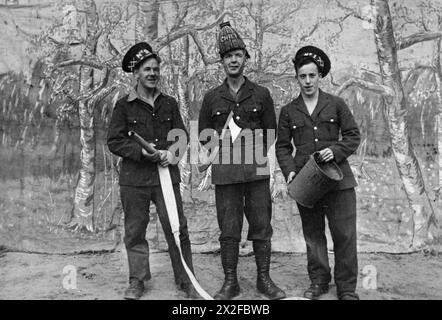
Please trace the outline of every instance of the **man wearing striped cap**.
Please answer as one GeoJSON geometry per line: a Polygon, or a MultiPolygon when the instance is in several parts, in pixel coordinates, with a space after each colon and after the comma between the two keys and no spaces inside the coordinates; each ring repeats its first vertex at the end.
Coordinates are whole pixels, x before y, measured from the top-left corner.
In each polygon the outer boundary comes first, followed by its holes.
{"type": "Polygon", "coordinates": [[[221,28],[218,39],[218,44],[222,65],[226,74],[226,79],[221,85],[212,89],[205,94],[199,116],[199,132],[209,132],[210,139],[201,142],[207,146],[206,142],[221,141],[222,147],[212,166],[212,182],[215,186],[217,216],[220,232],[221,261],[225,276],[224,284],[214,298],[222,300],[231,299],[240,294],[240,288],[237,277],[237,267],[244,214],[249,224],[247,239],[252,241],[257,267],[257,290],[270,299],[281,299],[285,297],[285,292],[276,286],[269,275],[270,265],[272,228],[271,223],[272,209],[269,182],[270,177],[267,162],[267,148],[273,144],[276,126],[276,119],[274,105],[269,90],[249,80],[243,73],[247,60],[250,56],[243,41],[239,35],[228,22],[220,24],[221,28]],[[221,132],[228,132],[227,136],[221,132]]]}

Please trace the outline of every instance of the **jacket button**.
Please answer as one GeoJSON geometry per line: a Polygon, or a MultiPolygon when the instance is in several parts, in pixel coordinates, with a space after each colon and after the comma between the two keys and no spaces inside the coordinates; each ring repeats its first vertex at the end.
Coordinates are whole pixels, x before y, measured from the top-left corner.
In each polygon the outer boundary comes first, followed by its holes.
{"type": "Polygon", "coordinates": [[[158,142],[158,139],[155,139],[155,142],[158,142]]]}
{"type": "Polygon", "coordinates": [[[220,115],[220,114],[219,110],[217,113],[216,111],[216,115],[220,115]]]}
{"type": "Polygon", "coordinates": [[[166,119],[169,121],[172,119],[168,118],[166,119]]]}
{"type": "Polygon", "coordinates": [[[318,128],[316,126],[312,129],[317,130],[318,128]]]}
{"type": "Polygon", "coordinates": [[[152,116],[155,117],[155,115],[157,114],[153,113],[152,116]]]}
{"type": "Polygon", "coordinates": [[[295,125],[294,124],[293,129],[296,129],[297,126],[295,125]]]}
{"type": "Polygon", "coordinates": [[[238,102],[236,105],[236,107],[239,107],[240,106],[238,102]]]}
{"type": "Polygon", "coordinates": [[[239,120],[240,118],[240,116],[237,116],[236,119],[239,120]]]}
{"type": "Polygon", "coordinates": [[[135,121],[134,119],[133,123],[137,123],[136,119],[135,121]]]}
{"type": "Polygon", "coordinates": [[[330,119],[330,122],[334,122],[334,119],[330,119]]]}
{"type": "Polygon", "coordinates": [[[258,110],[255,108],[254,107],[253,112],[256,112],[258,110]]]}
{"type": "Polygon", "coordinates": [[[317,138],[313,141],[318,142],[318,139],[317,138]]]}

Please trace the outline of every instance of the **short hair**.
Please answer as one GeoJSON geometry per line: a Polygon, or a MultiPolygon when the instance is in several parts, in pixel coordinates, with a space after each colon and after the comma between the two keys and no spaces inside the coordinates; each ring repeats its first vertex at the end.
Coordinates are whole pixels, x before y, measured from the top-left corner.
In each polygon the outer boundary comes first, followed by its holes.
{"type": "Polygon", "coordinates": [[[318,64],[318,63],[313,57],[309,56],[303,56],[296,60],[294,64],[296,73],[298,73],[298,70],[305,65],[312,63],[314,63],[317,67],[319,73],[322,73],[322,69],[318,64]]]}

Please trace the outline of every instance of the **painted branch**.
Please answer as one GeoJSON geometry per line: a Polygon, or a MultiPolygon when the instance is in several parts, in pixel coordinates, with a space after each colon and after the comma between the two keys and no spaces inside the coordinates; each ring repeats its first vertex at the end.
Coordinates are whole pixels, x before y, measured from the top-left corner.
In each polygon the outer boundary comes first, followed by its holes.
{"type": "Polygon", "coordinates": [[[159,51],[170,43],[171,43],[187,35],[189,35],[193,32],[206,31],[215,27],[224,19],[224,17],[232,14],[227,11],[221,14],[214,22],[205,26],[186,25],[175,31],[162,37],[155,40],[154,42],[154,46],[156,49],[156,51],[159,51]]]}
{"type": "Polygon", "coordinates": [[[428,41],[431,41],[436,40],[442,38],[442,31],[438,31],[440,32],[419,32],[409,36],[405,38],[399,39],[397,41],[398,49],[400,50],[408,48],[416,44],[428,41]]]}
{"type": "Polygon", "coordinates": [[[0,9],[40,9],[46,8],[52,6],[52,4],[51,3],[47,3],[45,4],[33,4],[25,5],[13,4],[9,5],[5,4],[0,4],[0,9]]]}
{"type": "Polygon", "coordinates": [[[205,66],[206,66],[218,63],[220,61],[218,58],[214,59],[209,59],[206,52],[204,51],[204,47],[198,36],[197,32],[196,31],[192,31],[191,30],[190,35],[194,41],[194,42],[197,47],[202,59],[205,66]]]}
{"type": "Polygon", "coordinates": [[[389,87],[382,85],[373,83],[362,79],[356,78],[351,78],[346,81],[336,90],[335,94],[339,96],[347,89],[352,86],[356,86],[360,88],[375,92],[381,95],[389,97],[393,96],[394,92],[389,87]]]}
{"type": "Polygon", "coordinates": [[[94,59],[82,58],[84,59],[77,59],[67,60],[59,63],[54,66],[54,69],[72,66],[82,66],[89,67],[101,70],[106,67],[105,64],[94,59]]]}

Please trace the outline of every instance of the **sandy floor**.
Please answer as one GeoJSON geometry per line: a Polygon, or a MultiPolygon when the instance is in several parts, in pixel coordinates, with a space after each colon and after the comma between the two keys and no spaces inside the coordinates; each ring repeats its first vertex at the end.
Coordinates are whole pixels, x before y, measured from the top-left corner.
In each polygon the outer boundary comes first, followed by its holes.
{"type": "MultiPolygon", "coordinates": [[[[78,299],[99,300],[121,299],[127,283],[127,269],[124,249],[116,252],[104,254],[56,255],[32,254],[9,252],[0,255],[0,299],[64,299],[69,300],[78,299]],[[63,271],[66,266],[74,266],[77,273],[76,289],[64,289],[63,282],[74,285],[74,282],[66,282],[67,270],[63,271]]],[[[442,299],[442,255],[417,253],[404,255],[374,254],[359,254],[359,268],[358,293],[362,299],[385,300],[408,299],[442,299]],[[377,273],[377,282],[369,281],[365,275],[367,265],[375,266],[377,273]]],[[[306,271],[306,258],[304,254],[291,254],[273,253],[271,272],[274,281],[292,297],[300,296],[309,283],[306,271]]],[[[155,299],[174,300],[185,299],[184,294],[177,290],[174,284],[170,261],[166,252],[151,253],[151,263],[152,279],[146,283],[146,291],[142,299],[155,299]]],[[[223,280],[219,254],[194,254],[194,263],[196,276],[202,286],[210,295],[214,295],[221,285],[223,280]]],[[[238,269],[242,293],[237,299],[266,299],[255,291],[255,280],[256,270],[253,255],[241,256],[238,269]]],[[[333,285],[330,292],[323,298],[329,300],[336,299],[336,291],[333,285]]]]}

